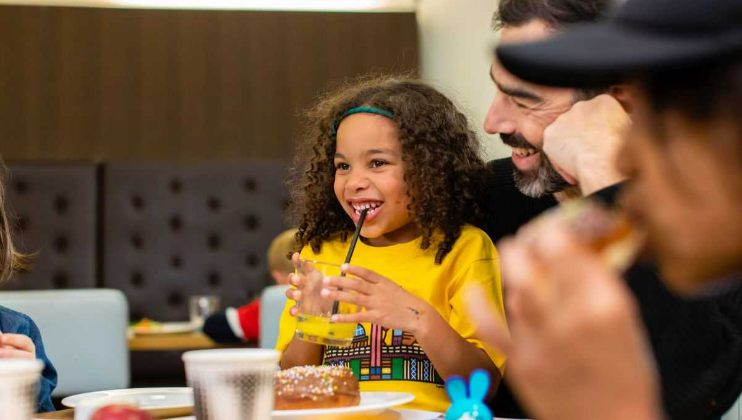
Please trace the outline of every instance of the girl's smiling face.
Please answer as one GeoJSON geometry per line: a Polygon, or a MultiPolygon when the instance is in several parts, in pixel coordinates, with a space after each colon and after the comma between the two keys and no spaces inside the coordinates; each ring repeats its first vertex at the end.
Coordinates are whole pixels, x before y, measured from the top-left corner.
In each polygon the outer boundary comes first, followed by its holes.
{"type": "Polygon", "coordinates": [[[368,209],[361,233],[367,243],[373,246],[385,246],[408,242],[419,236],[407,208],[409,201],[406,184],[404,180],[405,168],[396,124],[388,118],[374,114],[358,113],[344,118],[338,128],[336,150],[334,158],[335,173],[334,190],[336,197],[346,212],[357,225],[362,208],[368,209]]]}

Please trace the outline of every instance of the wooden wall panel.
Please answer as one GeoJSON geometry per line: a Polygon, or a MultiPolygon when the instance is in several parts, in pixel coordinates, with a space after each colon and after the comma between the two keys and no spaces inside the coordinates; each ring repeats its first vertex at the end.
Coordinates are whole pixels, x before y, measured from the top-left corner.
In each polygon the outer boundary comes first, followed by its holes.
{"type": "Polygon", "coordinates": [[[285,12],[138,10],[0,6],[0,153],[6,159],[132,159],[187,160],[214,158],[288,158],[299,129],[297,116],[328,83],[372,71],[403,72],[418,69],[418,49],[415,16],[411,13],[313,13],[285,12]]]}

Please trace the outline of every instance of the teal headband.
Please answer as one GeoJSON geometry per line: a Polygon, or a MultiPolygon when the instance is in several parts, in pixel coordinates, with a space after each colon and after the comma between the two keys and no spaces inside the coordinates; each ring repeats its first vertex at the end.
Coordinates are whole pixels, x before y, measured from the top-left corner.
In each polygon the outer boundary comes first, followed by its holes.
{"type": "Polygon", "coordinates": [[[394,114],[389,111],[373,107],[360,107],[352,108],[343,113],[333,125],[331,134],[334,136],[337,134],[337,131],[340,124],[344,119],[351,115],[359,113],[367,113],[379,115],[383,116],[390,119],[394,119],[394,114]]]}

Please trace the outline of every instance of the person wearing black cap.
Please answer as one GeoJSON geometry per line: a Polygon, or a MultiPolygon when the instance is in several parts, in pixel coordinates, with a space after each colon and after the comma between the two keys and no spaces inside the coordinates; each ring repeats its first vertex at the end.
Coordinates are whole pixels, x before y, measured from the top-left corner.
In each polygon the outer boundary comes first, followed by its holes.
{"type": "MultiPolygon", "coordinates": [[[[488,232],[494,241],[512,233],[546,208],[553,207],[570,192],[586,195],[593,194],[612,203],[626,176],[618,171],[614,163],[617,152],[623,142],[622,131],[630,126],[631,120],[626,111],[632,108],[631,87],[620,74],[599,78],[588,72],[575,77],[587,83],[576,87],[541,85],[511,74],[496,57],[491,67],[490,74],[498,90],[485,122],[487,132],[501,134],[504,141],[514,147],[513,158],[490,161],[482,197],[488,208],[488,232]]],[[[632,268],[624,277],[638,304],[660,375],[664,409],[675,420],[713,418],[726,409],[719,401],[730,401],[739,391],[728,379],[740,373],[733,367],[742,363],[742,288],[729,296],[686,301],[665,287],[651,264],[642,263],[632,268]],[[677,344],[694,342],[691,346],[677,344]]],[[[604,19],[612,3],[606,0],[501,0],[493,20],[495,28],[501,30],[501,46],[546,38],[574,26],[604,19]]],[[[515,418],[528,416],[512,397],[506,381],[500,388],[492,405],[498,415],[515,418]]],[[[550,52],[558,57],[562,52],[550,52]]]]}
{"type": "MultiPolygon", "coordinates": [[[[540,41],[499,46],[498,61],[507,71],[531,83],[583,88],[624,81],[630,97],[632,123],[618,154],[618,169],[631,180],[622,192],[622,202],[636,224],[648,232],[647,249],[670,288],[694,301],[718,300],[718,321],[727,323],[727,336],[717,342],[730,348],[739,347],[742,300],[738,291],[742,284],[742,124],[742,2],[736,0],[630,0],[604,20],[540,41]]],[[[636,301],[622,281],[576,240],[562,221],[553,217],[500,244],[502,266],[508,289],[510,336],[501,331],[482,309],[474,310],[481,322],[481,334],[508,353],[508,377],[517,394],[539,419],[665,419],[660,397],[659,379],[636,301]]],[[[696,365],[713,357],[712,369],[697,371],[697,382],[686,382],[682,395],[691,400],[703,395],[717,411],[686,412],[686,417],[703,419],[722,414],[742,391],[742,361],[726,353],[707,353],[703,343],[677,336],[665,338],[678,349],[691,355],[685,362],[696,365]],[[715,391],[708,396],[708,385],[715,391]]]]}

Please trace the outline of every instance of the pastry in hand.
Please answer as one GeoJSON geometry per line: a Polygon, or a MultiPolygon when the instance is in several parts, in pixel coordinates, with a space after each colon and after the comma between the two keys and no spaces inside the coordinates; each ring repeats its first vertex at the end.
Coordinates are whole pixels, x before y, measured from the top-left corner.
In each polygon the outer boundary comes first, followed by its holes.
{"type": "Polygon", "coordinates": [[[558,211],[566,218],[577,237],[599,255],[605,264],[614,269],[621,271],[629,267],[636,257],[643,243],[643,237],[631,223],[626,216],[617,209],[609,208],[600,202],[593,199],[585,199],[561,205],[558,211]]]}

